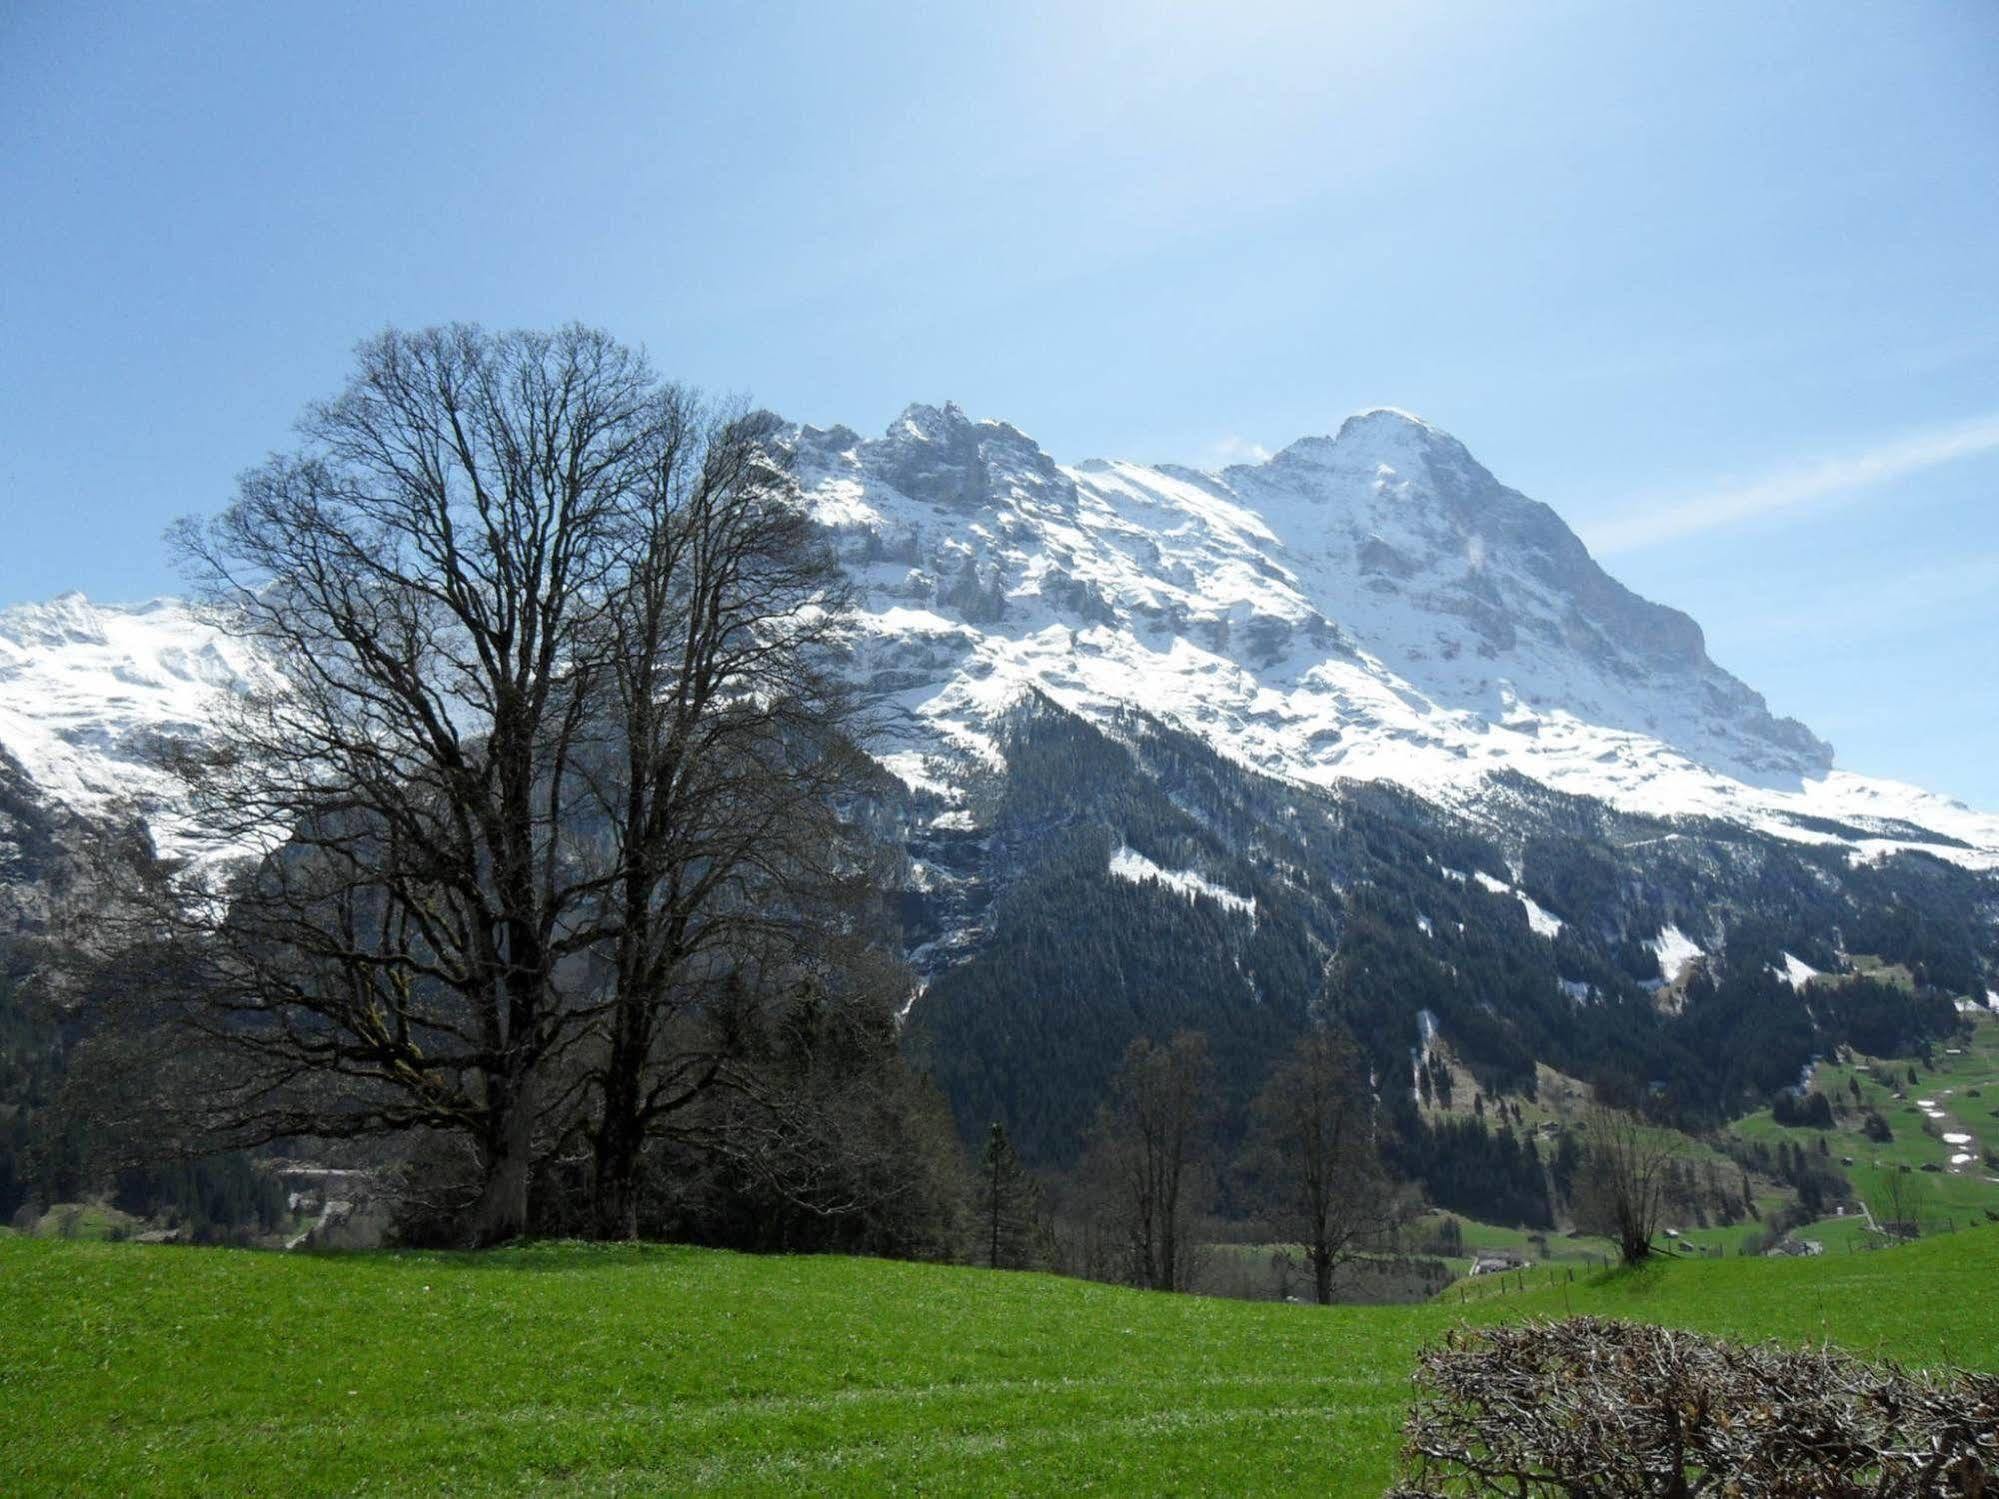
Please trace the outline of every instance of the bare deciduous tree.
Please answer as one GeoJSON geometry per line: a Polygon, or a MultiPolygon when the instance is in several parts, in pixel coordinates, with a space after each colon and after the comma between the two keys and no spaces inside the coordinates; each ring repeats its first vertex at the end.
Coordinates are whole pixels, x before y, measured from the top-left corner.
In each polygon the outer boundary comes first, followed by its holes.
{"type": "Polygon", "coordinates": [[[1577,1215],[1583,1226],[1615,1240],[1624,1263],[1636,1263],[1648,1257],[1657,1233],[1667,1185],[1678,1155],[1670,1135],[1631,1116],[1598,1105],[1586,1116],[1583,1129],[1583,1155],[1576,1191],[1577,1215]]]}
{"type": "Polygon", "coordinates": [[[1101,1182],[1122,1239],[1126,1278],[1135,1284],[1162,1290],[1185,1290],[1192,1270],[1189,1237],[1205,1170],[1206,1133],[1212,1112],[1211,1068],[1204,1036],[1183,1030],[1162,1047],[1141,1036],[1130,1045],[1098,1120],[1090,1166],[1101,1182]]]}
{"type": "Polygon", "coordinates": [[[1868,1204],[1880,1232],[1895,1238],[1914,1239],[1921,1236],[1923,1215],[1930,1209],[1933,1196],[1928,1182],[1918,1173],[1905,1166],[1891,1165],[1878,1173],[1868,1204]]]}
{"type": "Polygon", "coordinates": [[[1255,1165],[1276,1196],[1279,1224],[1303,1246],[1318,1303],[1331,1304],[1336,1266],[1400,1222],[1408,1199],[1386,1173],[1377,1151],[1375,1106],[1365,1062],[1345,1030],[1317,1026],[1302,1036],[1292,1054],[1280,1063],[1255,1103],[1255,1165]]]}
{"type": "Polygon", "coordinates": [[[457,326],[369,340],[344,392],[302,420],[303,448],[246,474],[234,504],[208,525],[184,524],[178,544],[208,602],[271,666],[209,746],[175,756],[199,824],[222,846],[273,849],[252,865],[194,864],[175,880],[155,920],[197,967],[185,1014],[231,1069],[203,1094],[200,1122],[224,1142],[427,1130],[463,1133],[476,1146],[480,1183],[468,1235],[481,1242],[516,1234],[526,1222],[529,1171],[554,1123],[583,1114],[597,1151],[605,1227],[629,1227],[629,1178],[646,1129],[717,1076],[713,1045],[666,1046],[663,1036],[727,975],[727,947],[796,923],[803,902],[781,898],[791,875],[837,864],[837,840],[816,808],[848,763],[834,750],[841,707],[817,661],[836,637],[843,602],[830,563],[812,541],[763,419],[708,410],[606,334],[581,328],[497,336],[457,326]]]}
{"type": "Polygon", "coordinates": [[[617,846],[608,1045],[591,1076],[599,1094],[593,1143],[596,1208],[601,1232],[633,1237],[639,1163],[648,1135],[717,1079],[724,1061],[711,1035],[692,1044],[677,1022],[733,972],[748,948],[781,961],[816,924],[846,922],[846,885],[868,871],[836,804],[865,771],[850,736],[856,726],[852,700],[830,663],[846,613],[847,590],[834,558],[816,538],[775,459],[775,433],[768,419],[708,416],[680,391],[663,395],[663,445],[648,505],[633,514],[618,584],[605,611],[601,658],[614,689],[619,748],[593,786],[593,815],[617,846]]]}

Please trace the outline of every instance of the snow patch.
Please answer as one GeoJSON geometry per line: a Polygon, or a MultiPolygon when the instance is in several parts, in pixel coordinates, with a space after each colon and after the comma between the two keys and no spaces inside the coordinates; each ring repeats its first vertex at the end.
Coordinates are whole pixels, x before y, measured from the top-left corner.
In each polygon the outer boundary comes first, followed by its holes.
{"type": "Polygon", "coordinates": [[[1782,978],[1795,989],[1801,989],[1810,981],[1821,976],[1820,972],[1788,952],[1783,955],[1783,966],[1781,970],[1777,970],[1782,978]]]}
{"type": "Polygon", "coordinates": [[[1668,925],[1647,945],[1658,959],[1665,983],[1676,982],[1691,963],[1705,956],[1704,950],[1673,925],[1668,925]]]}
{"type": "Polygon", "coordinates": [[[1111,856],[1108,868],[1111,875],[1132,883],[1157,882],[1191,899],[1199,895],[1214,900],[1228,909],[1254,917],[1255,901],[1215,883],[1193,870],[1168,870],[1127,845],[1120,845],[1111,856]]]}
{"type": "Polygon", "coordinates": [[[1482,887],[1493,893],[1512,896],[1524,906],[1530,927],[1536,934],[1552,940],[1560,934],[1564,925],[1562,919],[1547,911],[1513,885],[1480,871],[1473,876],[1482,887]]]}

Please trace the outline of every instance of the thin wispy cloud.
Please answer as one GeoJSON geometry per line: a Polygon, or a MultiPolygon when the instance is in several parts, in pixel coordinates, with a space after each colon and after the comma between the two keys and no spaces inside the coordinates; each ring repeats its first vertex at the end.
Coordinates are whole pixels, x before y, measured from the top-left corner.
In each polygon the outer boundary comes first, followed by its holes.
{"type": "Polygon", "coordinates": [[[1628,552],[1833,500],[1870,486],[1913,474],[1951,461],[1999,449],[1999,412],[1967,422],[1899,437],[1864,450],[1792,466],[1746,482],[1730,482],[1707,492],[1660,497],[1587,528],[1590,545],[1599,556],[1628,552]]]}
{"type": "Polygon", "coordinates": [[[1206,466],[1218,468],[1236,464],[1264,463],[1271,455],[1271,450],[1261,443],[1233,434],[1229,434],[1212,443],[1206,455],[1206,466]]]}
{"type": "Polygon", "coordinates": [[[1832,580],[1810,606],[1749,615],[1732,623],[1735,633],[1771,640],[1798,639],[1820,649],[1828,644],[1865,644],[1934,628],[1942,610],[1970,620],[1989,618],[1999,604],[1999,551],[1984,551],[1913,570],[1861,570],[1832,580]],[[1854,608],[1853,599],[1865,597],[1866,608],[1854,608]]]}

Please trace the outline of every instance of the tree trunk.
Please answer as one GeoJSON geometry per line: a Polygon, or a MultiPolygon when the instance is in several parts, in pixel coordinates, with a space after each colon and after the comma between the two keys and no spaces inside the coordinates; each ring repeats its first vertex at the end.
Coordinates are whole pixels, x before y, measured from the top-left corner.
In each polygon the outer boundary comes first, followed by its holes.
{"type": "Polygon", "coordinates": [[[1332,1301],[1334,1259],[1329,1249],[1322,1246],[1314,1249],[1311,1255],[1316,1300],[1319,1305],[1330,1305],[1332,1301]]]}
{"type": "Polygon", "coordinates": [[[528,1225],[529,1180],[532,1157],[533,1110],[523,1088],[517,1091],[500,1107],[497,1126],[481,1150],[484,1179],[480,1195],[469,1216],[467,1232],[471,1247],[485,1247],[522,1236],[528,1225]]]}
{"type": "Polygon", "coordinates": [[[593,1214],[597,1236],[609,1240],[635,1241],[638,1237],[638,1181],[641,1151],[638,1132],[632,1128],[629,1112],[612,1112],[609,1108],[593,1145],[593,1214]]]}
{"type": "MultiPolygon", "coordinates": [[[[603,1105],[593,1144],[592,1210],[597,1236],[612,1240],[638,1239],[638,1182],[645,1131],[641,1105],[642,1069],[647,1043],[634,977],[623,979],[612,1044],[603,1075],[603,1105]]],[[[626,975],[634,974],[636,965],[627,957],[626,975]]]]}

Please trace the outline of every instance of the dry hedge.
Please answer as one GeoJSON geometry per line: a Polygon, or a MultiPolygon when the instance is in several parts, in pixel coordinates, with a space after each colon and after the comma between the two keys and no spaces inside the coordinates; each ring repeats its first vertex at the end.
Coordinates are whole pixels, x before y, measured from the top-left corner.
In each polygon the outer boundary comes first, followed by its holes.
{"type": "Polygon", "coordinates": [[[1403,1481],[1387,1499],[1443,1499],[1447,1496],[1569,1496],[1584,1499],[1714,1495],[1745,1499],[1843,1499],[1999,1495],[1999,1377],[1959,1372],[1931,1375],[1867,1364],[1831,1349],[1746,1345],[1680,1331],[1596,1317],[1452,1332],[1419,1354],[1417,1399],[1405,1427],[1403,1481]]]}

